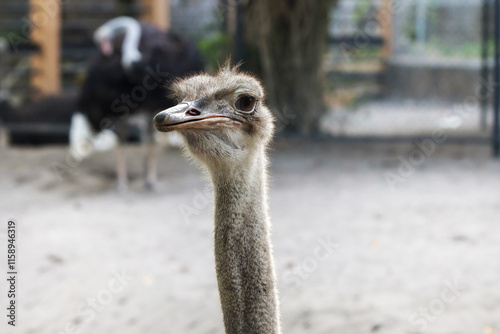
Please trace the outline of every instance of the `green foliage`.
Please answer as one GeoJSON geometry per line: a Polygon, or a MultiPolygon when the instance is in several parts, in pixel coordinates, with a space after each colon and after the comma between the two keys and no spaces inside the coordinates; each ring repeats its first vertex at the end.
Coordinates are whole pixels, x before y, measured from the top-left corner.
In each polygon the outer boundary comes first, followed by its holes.
{"type": "Polygon", "coordinates": [[[359,24],[362,20],[368,16],[371,6],[371,0],[359,0],[359,1],[355,8],[354,13],[354,19],[357,24],[359,24]]]}
{"type": "Polygon", "coordinates": [[[426,17],[429,22],[436,21],[441,19],[440,14],[441,14],[441,10],[443,7],[438,4],[435,0],[429,0],[426,9],[426,17]]]}
{"type": "Polygon", "coordinates": [[[366,46],[368,47],[361,48],[357,51],[355,55],[360,58],[364,58],[362,59],[368,58],[372,58],[379,59],[381,50],[381,47],[379,46],[366,46]]]}
{"type": "Polygon", "coordinates": [[[231,52],[232,47],[232,43],[231,36],[227,33],[219,33],[214,34],[210,37],[204,39],[199,42],[198,46],[206,61],[208,71],[212,72],[216,71],[220,64],[224,63],[224,62],[231,52]]]}
{"type": "MultiPolygon", "coordinates": [[[[416,30],[417,10],[418,12],[417,4],[412,4],[410,12],[408,16],[405,24],[403,30],[404,35],[411,41],[415,41],[417,33],[416,30]]],[[[430,0],[427,4],[425,10],[425,15],[428,25],[432,22],[436,21],[440,19],[440,7],[434,0],[430,0]]]]}
{"type": "MultiPolygon", "coordinates": [[[[446,42],[436,38],[432,38],[427,45],[427,50],[432,54],[443,57],[448,58],[479,58],[481,55],[481,49],[482,47],[481,42],[465,42],[458,46],[447,45],[446,42]]],[[[494,45],[494,41],[493,39],[489,41],[488,46],[491,54],[493,53],[494,45]]]]}

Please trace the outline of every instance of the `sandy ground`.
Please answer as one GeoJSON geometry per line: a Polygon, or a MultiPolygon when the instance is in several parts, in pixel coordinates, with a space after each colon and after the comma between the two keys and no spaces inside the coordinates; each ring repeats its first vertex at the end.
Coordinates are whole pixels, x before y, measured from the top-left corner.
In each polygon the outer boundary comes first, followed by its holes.
{"type": "MultiPolygon", "coordinates": [[[[270,194],[273,223],[273,234],[284,333],[388,333],[491,334],[500,332],[500,164],[491,160],[488,146],[435,144],[425,154],[414,144],[379,144],[292,141],[275,143],[272,154],[272,181],[270,194]]],[[[216,285],[212,244],[211,198],[200,173],[175,150],[163,151],[160,161],[161,188],[152,194],[144,190],[141,177],[142,151],[137,147],[127,147],[132,180],[127,194],[114,191],[113,154],[102,154],[75,166],[60,180],[51,166],[56,162],[64,164],[68,152],[63,146],[39,149],[5,149],[0,152],[0,238],[1,269],[5,271],[5,231],[8,218],[15,218],[18,224],[19,267],[17,327],[6,325],[6,279],[0,279],[1,322],[0,333],[49,334],[74,333],[110,334],[165,333],[224,333],[216,285]]]]}

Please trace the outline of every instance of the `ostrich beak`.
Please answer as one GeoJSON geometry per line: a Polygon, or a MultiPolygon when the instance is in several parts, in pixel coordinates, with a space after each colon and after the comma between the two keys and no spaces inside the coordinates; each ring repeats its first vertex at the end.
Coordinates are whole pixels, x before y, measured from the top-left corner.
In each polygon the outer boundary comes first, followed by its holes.
{"type": "Polygon", "coordinates": [[[195,102],[192,103],[182,103],[168,109],[162,111],[154,117],[153,122],[157,130],[163,132],[167,132],[177,130],[200,129],[215,129],[221,126],[234,125],[241,125],[241,120],[235,115],[231,115],[204,111],[204,108],[197,108],[195,102]]]}

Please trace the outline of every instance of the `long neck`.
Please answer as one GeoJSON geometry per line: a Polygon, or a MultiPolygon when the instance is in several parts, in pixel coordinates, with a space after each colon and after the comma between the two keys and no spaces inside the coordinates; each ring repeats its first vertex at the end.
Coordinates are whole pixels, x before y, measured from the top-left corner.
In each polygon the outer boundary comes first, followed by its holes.
{"type": "Polygon", "coordinates": [[[280,334],[280,329],[277,292],[270,238],[270,229],[266,193],[267,181],[266,174],[267,160],[263,150],[247,161],[244,168],[233,166],[221,169],[216,172],[212,171],[215,195],[215,255],[218,284],[226,332],[228,334],[280,334]]]}
{"type": "Polygon", "coordinates": [[[139,45],[142,33],[140,23],[134,19],[126,17],[121,17],[116,22],[117,27],[121,28],[125,30],[125,35],[122,46],[122,64],[127,70],[131,66],[133,62],[139,61],[141,58],[141,53],[139,50],[139,45]]]}

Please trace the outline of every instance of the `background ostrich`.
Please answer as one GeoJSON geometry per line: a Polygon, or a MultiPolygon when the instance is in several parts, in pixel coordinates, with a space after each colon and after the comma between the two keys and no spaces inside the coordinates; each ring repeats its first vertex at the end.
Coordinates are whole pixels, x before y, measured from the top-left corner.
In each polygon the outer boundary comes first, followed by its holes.
{"type": "MultiPolygon", "coordinates": [[[[165,33],[150,25],[141,23],[130,17],[120,17],[109,21],[95,31],[94,39],[100,47],[100,52],[91,63],[78,101],[78,110],[81,114],[75,115],[71,135],[72,151],[82,158],[89,152],[88,143],[96,144],[106,134],[110,142],[114,142],[109,130],[114,132],[122,142],[127,136],[127,121],[130,115],[140,112],[155,113],[175,104],[169,99],[166,88],[173,79],[192,73],[202,71],[204,67],[202,58],[197,50],[187,39],[170,32],[165,33]],[[97,140],[86,128],[85,117],[89,121],[91,129],[95,132],[106,130],[97,140]]],[[[152,135],[152,126],[149,121],[144,140],[148,148],[146,163],[147,172],[146,185],[152,188],[156,181],[156,152],[152,135]]],[[[127,181],[125,154],[118,149],[117,162],[118,187],[126,187],[127,181]]],[[[113,145],[104,144],[105,149],[113,145]]]]}
{"type": "Polygon", "coordinates": [[[153,122],[159,131],[178,131],[184,139],[189,153],[208,170],[213,182],[215,199],[215,253],[217,277],[226,333],[235,334],[275,334],[280,332],[277,290],[270,239],[270,225],[267,200],[267,164],[266,149],[274,130],[272,114],[264,104],[264,92],[258,81],[252,77],[227,68],[221,70],[216,76],[200,75],[181,81],[172,87],[179,104],[156,115],[153,122]]]}

